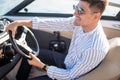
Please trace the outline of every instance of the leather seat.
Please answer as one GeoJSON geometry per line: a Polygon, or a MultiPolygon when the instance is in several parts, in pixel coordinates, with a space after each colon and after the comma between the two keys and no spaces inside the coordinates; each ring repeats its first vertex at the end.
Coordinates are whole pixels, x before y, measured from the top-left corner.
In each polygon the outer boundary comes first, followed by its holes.
{"type": "Polygon", "coordinates": [[[118,38],[119,37],[111,39],[109,41],[110,45],[110,49],[107,55],[104,60],[103,60],[99,66],[92,71],[83,76],[78,79],[79,80],[119,80],[120,74],[120,37],[118,38]]]}

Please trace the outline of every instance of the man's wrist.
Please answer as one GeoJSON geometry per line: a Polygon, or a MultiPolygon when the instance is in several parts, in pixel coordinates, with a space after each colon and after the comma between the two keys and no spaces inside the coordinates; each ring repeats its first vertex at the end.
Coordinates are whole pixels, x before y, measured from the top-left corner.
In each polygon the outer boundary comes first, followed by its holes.
{"type": "Polygon", "coordinates": [[[42,70],[47,71],[48,67],[46,64],[45,64],[42,69],[42,70]]]}

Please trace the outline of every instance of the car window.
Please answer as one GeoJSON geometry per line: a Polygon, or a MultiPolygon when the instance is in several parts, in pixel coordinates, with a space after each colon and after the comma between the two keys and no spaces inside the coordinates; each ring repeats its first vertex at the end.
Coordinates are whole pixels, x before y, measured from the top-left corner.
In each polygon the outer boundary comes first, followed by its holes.
{"type": "Polygon", "coordinates": [[[4,15],[5,14],[11,10],[16,6],[24,0],[0,0],[0,15],[4,15]]]}
{"type": "MultiPolygon", "coordinates": [[[[74,11],[73,10],[72,6],[78,2],[78,0],[36,0],[30,4],[23,9],[18,12],[21,13],[53,13],[68,14],[73,14],[74,11]]],[[[109,5],[103,14],[103,15],[108,16],[114,16],[115,17],[118,13],[120,10],[120,0],[109,0],[111,4],[109,5]]]]}
{"type": "Polygon", "coordinates": [[[120,10],[120,0],[115,0],[117,1],[113,0],[115,1],[111,0],[109,0],[110,2],[105,11],[103,14],[103,15],[108,16],[114,16],[115,17],[118,13],[120,10]]]}

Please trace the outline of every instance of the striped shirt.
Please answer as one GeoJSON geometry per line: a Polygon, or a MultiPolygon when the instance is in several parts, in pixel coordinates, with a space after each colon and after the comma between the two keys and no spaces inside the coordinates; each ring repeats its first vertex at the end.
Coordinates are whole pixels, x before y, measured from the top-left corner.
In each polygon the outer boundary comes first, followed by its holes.
{"type": "Polygon", "coordinates": [[[109,49],[109,45],[108,41],[101,25],[100,20],[97,25],[92,31],[85,33],[83,31],[82,27],[73,25],[74,17],[71,18],[64,19],[47,19],[41,20],[38,18],[33,18],[32,21],[34,30],[35,29],[47,29],[59,31],[73,31],[73,33],[71,43],[69,48],[68,53],[66,57],[64,62],[66,66],[66,69],[59,68],[55,66],[49,66],[48,69],[47,74],[50,78],[60,80],[74,80],[78,78],[86,73],[90,71],[94,68],[103,60],[107,53],[109,49]]]}

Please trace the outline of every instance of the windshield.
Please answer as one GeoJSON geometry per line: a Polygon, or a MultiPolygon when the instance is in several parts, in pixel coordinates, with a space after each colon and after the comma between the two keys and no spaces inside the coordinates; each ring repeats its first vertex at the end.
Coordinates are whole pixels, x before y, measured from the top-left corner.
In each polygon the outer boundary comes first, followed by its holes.
{"type": "Polygon", "coordinates": [[[0,0],[0,15],[4,15],[5,14],[12,9],[23,1],[25,0],[0,0]]]}
{"type": "MultiPolygon", "coordinates": [[[[29,14],[34,13],[45,13],[52,14],[50,13],[63,14],[73,14],[74,11],[72,7],[74,3],[75,4],[80,0],[34,0],[33,2],[24,7],[22,6],[21,10],[20,10],[16,13],[20,14],[21,13],[27,14],[31,13],[29,14]]],[[[1,1],[0,6],[0,15],[2,15],[6,14],[6,13],[14,8],[19,4],[25,0],[0,0],[1,1]]],[[[103,14],[103,16],[109,16],[116,17],[117,13],[118,14],[120,10],[120,0],[109,0],[110,4],[109,5],[103,14]]],[[[28,1],[30,0],[26,0],[28,1]]]]}
{"type": "MultiPolygon", "coordinates": [[[[30,4],[23,9],[18,12],[21,13],[53,13],[68,14],[73,14],[73,12],[74,12],[72,7],[74,3],[75,4],[80,0],[36,0],[30,4]]],[[[115,17],[118,13],[120,10],[120,0],[109,0],[110,3],[109,6],[108,6],[103,14],[105,16],[111,16],[115,17]]]]}

